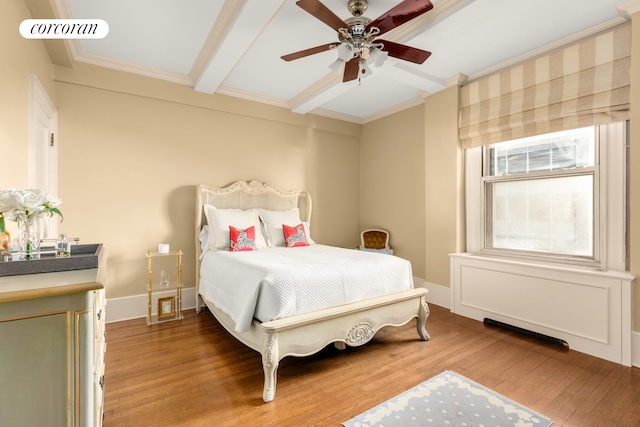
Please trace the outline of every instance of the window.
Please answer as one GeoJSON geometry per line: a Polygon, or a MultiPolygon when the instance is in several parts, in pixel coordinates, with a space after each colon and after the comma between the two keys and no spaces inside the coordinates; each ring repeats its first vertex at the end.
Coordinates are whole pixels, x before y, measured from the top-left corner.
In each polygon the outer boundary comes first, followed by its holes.
{"type": "Polygon", "coordinates": [[[594,213],[597,207],[594,198],[594,188],[598,188],[595,160],[596,147],[594,127],[505,142],[484,148],[485,233],[485,249],[513,251],[530,251],[534,253],[595,259],[594,248],[594,230],[598,230],[598,217],[594,213]]]}
{"type": "Polygon", "coordinates": [[[626,180],[625,155],[626,133],[625,122],[611,125],[594,126],[525,138],[467,150],[467,251],[487,254],[607,268],[607,257],[617,269],[625,270],[626,261],[625,232],[626,180]]]}

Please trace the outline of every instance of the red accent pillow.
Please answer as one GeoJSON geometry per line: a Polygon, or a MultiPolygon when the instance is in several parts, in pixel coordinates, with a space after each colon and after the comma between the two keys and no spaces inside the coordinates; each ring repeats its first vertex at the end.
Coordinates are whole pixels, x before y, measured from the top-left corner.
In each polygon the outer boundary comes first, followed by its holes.
{"type": "Polygon", "coordinates": [[[288,226],[283,223],[283,230],[285,239],[285,243],[287,247],[309,246],[303,224],[300,224],[294,227],[288,226]]]}
{"type": "Polygon", "coordinates": [[[246,229],[239,229],[229,225],[230,239],[230,251],[250,251],[256,249],[255,242],[255,228],[256,227],[252,226],[246,229]]]}

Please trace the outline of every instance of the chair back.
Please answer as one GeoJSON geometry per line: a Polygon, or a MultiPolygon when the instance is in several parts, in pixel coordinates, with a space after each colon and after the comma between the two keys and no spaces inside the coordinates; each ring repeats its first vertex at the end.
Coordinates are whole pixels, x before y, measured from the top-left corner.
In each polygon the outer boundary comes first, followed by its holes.
{"type": "Polygon", "coordinates": [[[361,246],[365,248],[372,249],[382,249],[389,248],[389,240],[390,236],[388,231],[381,229],[368,229],[361,232],[361,246]]]}

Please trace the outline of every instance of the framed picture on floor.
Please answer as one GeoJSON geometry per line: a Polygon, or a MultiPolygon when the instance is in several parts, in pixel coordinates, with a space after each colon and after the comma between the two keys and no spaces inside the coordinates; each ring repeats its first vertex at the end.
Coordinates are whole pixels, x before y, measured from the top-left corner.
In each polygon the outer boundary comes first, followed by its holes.
{"type": "Polygon", "coordinates": [[[176,296],[169,296],[167,297],[162,297],[158,298],[158,319],[170,319],[175,317],[176,313],[176,296]]]}

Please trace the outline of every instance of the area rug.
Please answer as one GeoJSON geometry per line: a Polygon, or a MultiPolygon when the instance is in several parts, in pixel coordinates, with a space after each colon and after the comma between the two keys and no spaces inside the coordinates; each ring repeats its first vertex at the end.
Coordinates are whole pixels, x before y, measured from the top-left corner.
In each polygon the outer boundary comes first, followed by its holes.
{"type": "Polygon", "coordinates": [[[344,427],[374,427],[444,426],[493,427],[499,426],[532,427],[547,427],[551,425],[550,419],[503,396],[453,371],[445,371],[440,374],[344,423],[344,427]]]}

